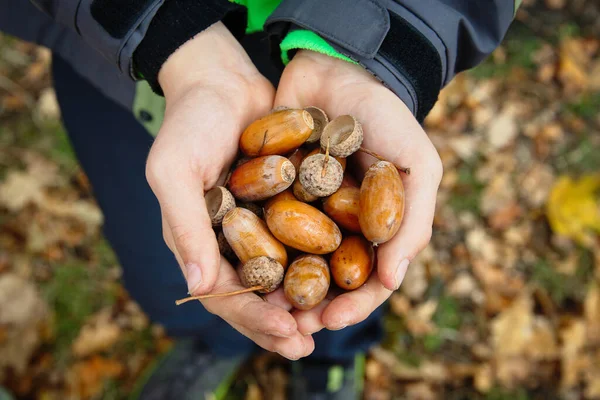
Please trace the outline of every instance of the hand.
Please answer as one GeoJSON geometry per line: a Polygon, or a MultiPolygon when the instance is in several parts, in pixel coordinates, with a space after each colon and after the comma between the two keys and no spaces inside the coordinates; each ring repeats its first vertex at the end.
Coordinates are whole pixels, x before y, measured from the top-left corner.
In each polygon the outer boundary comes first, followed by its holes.
{"type": "MultiPolygon", "coordinates": [[[[218,246],[205,205],[204,192],[223,182],[230,165],[236,155],[241,132],[252,121],[268,113],[273,104],[274,88],[256,69],[238,42],[221,23],[217,23],[186,43],[165,62],[159,74],[159,81],[166,97],[166,108],[164,122],[150,152],[146,170],[147,179],[160,204],[162,216],[164,240],[175,256],[187,281],[190,294],[197,295],[237,290],[243,287],[233,267],[219,255],[218,246]]],[[[278,352],[289,358],[298,358],[310,354],[314,348],[312,337],[300,335],[294,319],[287,310],[263,300],[254,293],[231,297],[210,299],[201,301],[208,311],[220,316],[236,329],[265,349],[278,352]]]]}
{"type": "MultiPolygon", "coordinates": [[[[362,287],[326,301],[311,311],[294,311],[299,331],[306,334],[311,334],[325,327],[334,331],[363,321],[398,288],[403,279],[409,263],[428,243],[431,236],[436,196],[442,173],[441,161],[433,145],[419,124],[403,102],[362,67],[318,53],[300,50],[285,69],[276,94],[275,106],[302,107],[312,105],[324,109],[331,119],[344,114],[352,114],[363,124],[364,136],[363,147],[376,152],[395,164],[411,168],[411,175],[401,174],[406,193],[404,220],[398,233],[392,240],[378,247],[377,252],[378,265],[376,271],[362,287]]],[[[364,154],[357,154],[356,161],[361,174],[376,160],[364,154]]]]}

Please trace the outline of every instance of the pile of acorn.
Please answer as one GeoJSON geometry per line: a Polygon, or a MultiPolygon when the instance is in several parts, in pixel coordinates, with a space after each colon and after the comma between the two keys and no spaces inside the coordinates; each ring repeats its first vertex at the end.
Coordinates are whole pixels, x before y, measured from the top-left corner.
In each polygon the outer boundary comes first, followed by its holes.
{"type": "Polygon", "coordinates": [[[176,304],[191,300],[253,291],[267,293],[274,291],[283,283],[285,297],[296,309],[307,310],[313,308],[325,298],[330,286],[330,276],[342,290],[353,290],[364,284],[372,272],[375,261],[374,246],[389,241],[399,230],[404,214],[404,189],[399,171],[410,173],[408,169],[398,167],[373,152],[362,147],[363,135],[361,124],[351,115],[339,116],[330,122],[324,111],[313,106],[302,109],[278,109],[248,126],[241,136],[239,145],[243,156],[235,163],[224,187],[219,186],[206,193],[206,203],[218,240],[220,253],[237,266],[241,282],[248,289],[224,294],[190,297],[180,300],[176,304]],[[379,160],[370,166],[360,184],[346,169],[346,158],[359,150],[379,160]],[[295,259],[289,264],[292,255],[295,259]]]}

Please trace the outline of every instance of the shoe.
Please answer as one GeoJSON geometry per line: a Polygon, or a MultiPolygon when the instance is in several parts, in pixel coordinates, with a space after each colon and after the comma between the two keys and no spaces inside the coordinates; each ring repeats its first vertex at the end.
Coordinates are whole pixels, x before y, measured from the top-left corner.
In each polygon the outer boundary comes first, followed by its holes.
{"type": "Polygon", "coordinates": [[[359,354],[350,362],[337,364],[318,362],[310,359],[300,360],[292,363],[291,372],[290,390],[288,399],[293,400],[357,400],[362,398],[364,383],[365,354],[359,354]]]}
{"type": "Polygon", "coordinates": [[[206,399],[223,400],[226,395],[240,366],[245,362],[246,357],[224,358],[212,354],[206,346],[194,340],[179,340],[166,355],[153,366],[149,370],[137,385],[130,399],[134,400],[191,400],[206,399]]]}

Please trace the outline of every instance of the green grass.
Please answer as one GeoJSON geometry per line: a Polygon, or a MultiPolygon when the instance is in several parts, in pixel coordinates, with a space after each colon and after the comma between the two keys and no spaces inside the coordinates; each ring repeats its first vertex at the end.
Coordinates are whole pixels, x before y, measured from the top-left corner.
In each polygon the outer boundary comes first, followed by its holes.
{"type": "Polygon", "coordinates": [[[99,284],[103,279],[104,270],[76,261],[71,261],[59,266],[55,269],[53,278],[44,287],[45,296],[54,311],[54,334],[56,339],[53,350],[59,364],[66,362],[69,358],[71,345],[88,317],[102,308],[113,304],[115,300],[114,293],[107,291],[99,284]]]}
{"type": "Polygon", "coordinates": [[[538,49],[542,46],[543,40],[536,36],[529,30],[521,25],[516,25],[509,32],[502,45],[506,53],[506,62],[498,65],[491,56],[479,65],[468,72],[471,76],[480,79],[488,79],[494,77],[502,77],[506,76],[515,68],[522,68],[526,70],[533,71],[537,65],[533,60],[533,56],[538,49]]]}
{"type": "Polygon", "coordinates": [[[496,386],[491,389],[485,396],[485,400],[527,400],[530,398],[526,389],[520,388],[512,390],[496,386]]]}
{"type": "Polygon", "coordinates": [[[587,292],[587,285],[592,279],[594,271],[594,265],[593,256],[589,250],[580,249],[578,264],[574,275],[567,275],[559,272],[553,267],[549,261],[543,259],[534,264],[531,270],[531,280],[544,288],[551,297],[558,305],[562,305],[569,299],[579,301],[583,301],[584,297],[587,292]]]}
{"type": "Polygon", "coordinates": [[[458,183],[456,187],[453,191],[449,199],[449,205],[457,212],[468,211],[480,214],[480,201],[485,185],[479,181],[475,175],[475,166],[468,164],[462,164],[458,170],[458,183]]]}
{"type": "Polygon", "coordinates": [[[569,103],[565,104],[565,110],[580,117],[587,119],[591,119],[597,116],[600,112],[600,92],[592,92],[583,94],[573,101],[569,103]]]}

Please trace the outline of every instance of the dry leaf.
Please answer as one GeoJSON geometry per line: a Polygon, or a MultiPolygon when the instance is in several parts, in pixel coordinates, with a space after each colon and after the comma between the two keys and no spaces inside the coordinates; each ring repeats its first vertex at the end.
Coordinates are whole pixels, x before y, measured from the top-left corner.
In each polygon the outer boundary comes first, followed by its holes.
{"type": "Polygon", "coordinates": [[[589,55],[586,50],[585,44],[583,40],[575,38],[570,38],[563,41],[560,46],[558,76],[565,87],[576,89],[585,89],[588,85],[589,76],[586,70],[590,60],[589,55]]]}
{"type": "Polygon", "coordinates": [[[506,174],[501,174],[494,176],[483,191],[480,204],[482,214],[486,216],[495,213],[512,205],[515,203],[515,195],[516,193],[510,176],[507,172],[506,174]]]}
{"type": "Polygon", "coordinates": [[[490,322],[491,334],[491,342],[497,357],[505,357],[520,356],[524,354],[527,347],[530,343],[533,335],[533,301],[530,293],[524,292],[521,296],[516,299],[511,306],[497,316],[490,322]]]}
{"type": "Polygon", "coordinates": [[[591,231],[600,232],[600,205],[596,193],[600,188],[600,174],[586,175],[575,181],[570,176],[561,176],[553,187],[548,201],[546,210],[551,227],[556,233],[570,237],[585,246],[591,247],[595,244],[591,231]]]}
{"type": "Polygon", "coordinates": [[[561,386],[564,388],[569,388],[578,384],[588,364],[587,360],[581,352],[586,343],[586,328],[584,320],[573,320],[565,327],[560,330],[560,335],[562,344],[561,353],[561,386]]]}
{"type": "Polygon", "coordinates": [[[30,203],[38,203],[42,201],[43,197],[43,190],[45,186],[45,182],[41,182],[34,176],[28,173],[19,171],[12,171],[7,174],[5,181],[0,184],[0,203],[11,211],[14,212],[18,211],[30,203]]]}
{"type": "Polygon", "coordinates": [[[587,327],[587,337],[590,344],[600,344],[600,285],[597,283],[593,283],[587,293],[584,304],[584,311],[587,327]]]}
{"type": "Polygon", "coordinates": [[[3,379],[4,373],[9,367],[18,377],[24,373],[31,357],[42,341],[41,335],[44,325],[48,323],[48,306],[42,299],[33,284],[12,273],[0,274],[0,325],[3,329],[3,339],[0,343],[0,383],[3,379]]]}
{"type": "Polygon", "coordinates": [[[110,349],[118,340],[121,334],[121,329],[115,324],[109,321],[101,323],[96,323],[92,325],[85,325],[81,330],[78,336],[73,343],[73,353],[79,357],[84,357],[94,353],[104,351],[110,349]]]}
{"type": "Polygon", "coordinates": [[[512,112],[505,110],[495,117],[490,123],[486,133],[488,142],[493,150],[498,150],[512,145],[519,132],[518,126],[516,122],[514,114],[512,112]]]}
{"type": "Polygon", "coordinates": [[[67,373],[67,383],[69,392],[74,398],[87,399],[100,395],[106,380],[117,377],[123,373],[124,369],[120,362],[98,356],[94,356],[87,360],[76,363],[71,367],[67,373]]]}
{"type": "Polygon", "coordinates": [[[494,377],[492,368],[489,363],[485,363],[480,365],[477,369],[474,378],[474,385],[477,390],[482,393],[487,393],[492,388],[494,381],[494,377]]]}

